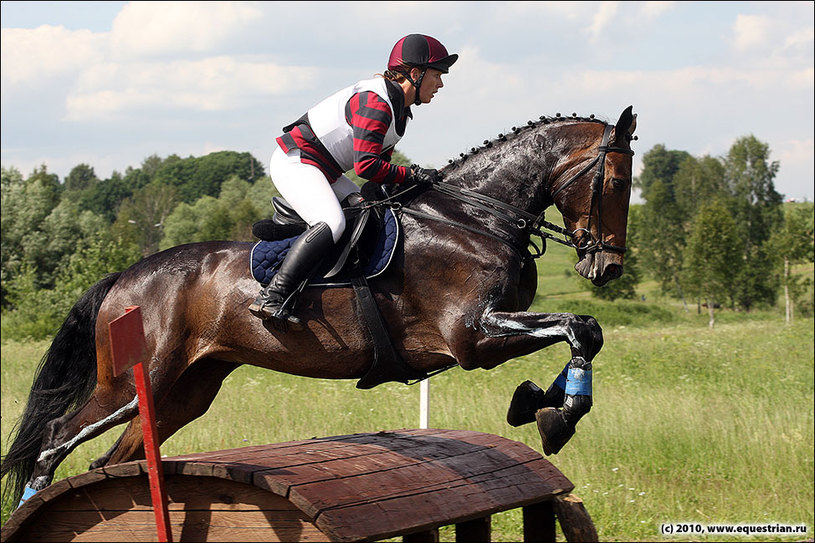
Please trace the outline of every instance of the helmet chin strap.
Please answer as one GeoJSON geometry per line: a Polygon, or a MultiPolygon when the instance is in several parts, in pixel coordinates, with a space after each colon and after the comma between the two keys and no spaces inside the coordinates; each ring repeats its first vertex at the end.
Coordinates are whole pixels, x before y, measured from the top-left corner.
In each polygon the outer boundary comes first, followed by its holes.
{"type": "Polygon", "coordinates": [[[428,67],[423,68],[419,77],[415,81],[410,77],[409,72],[403,74],[406,78],[414,87],[416,90],[413,104],[417,106],[421,105],[420,90],[421,85],[424,77],[428,67]]]}

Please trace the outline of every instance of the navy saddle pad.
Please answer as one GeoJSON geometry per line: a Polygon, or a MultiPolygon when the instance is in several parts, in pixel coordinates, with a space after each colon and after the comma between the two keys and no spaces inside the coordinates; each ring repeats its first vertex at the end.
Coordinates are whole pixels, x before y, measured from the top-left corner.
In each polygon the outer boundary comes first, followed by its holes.
{"type": "MultiPolygon", "coordinates": [[[[386,208],[374,242],[369,246],[362,247],[360,251],[360,267],[366,278],[373,278],[384,272],[390,263],[395,252],[400,232],[398,219],[390,208],[386,208]]],[[[292,245],[300,236],[295,236],[286,239],[275,241],[259,241],[252,249],[250,257],[251,274],[263,287],[269,284],[292,245]]],[[[333,267],[335,258],[328,258],[316,276],[308,284],[316,286],[337,286],[350,284],[351,278],[350,272],[344,268],[338,275],[327,279],[323,276],[333,267]]],[[[373,217],[367,228],[372,227],[371,223],[380,223],[373,217]]],[[[337,247],[341,251],[343,238],[337,247]]],[[[350,223],[346,229],[352,228],[350,223]]]]}

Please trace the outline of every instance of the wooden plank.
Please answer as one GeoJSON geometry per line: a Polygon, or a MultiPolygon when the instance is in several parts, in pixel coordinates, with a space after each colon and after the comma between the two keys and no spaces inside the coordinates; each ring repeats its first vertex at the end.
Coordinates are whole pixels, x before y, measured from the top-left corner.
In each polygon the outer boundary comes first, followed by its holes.
{"type": "MultiPolygon", "coordinates": [[[[263,511],[246,512],[242,511],[221,512],[215,514],[205,511],[170,511],[170,525],[178,541],[326,541],[326,536],[310,523],[298,518],[283,518],[271,512],[263,511]]],[[[101,521],[92,512],[48,515],[42,523],[38,523],[37,529],[28,531],[21,540],[29,542],[42,541],[62,542],[69,541],[155,541],[156,533],[152,510],[125,511],[114,518],[101,521]],[[83,529],[83,523],[89,527],[83,529]]]]}
{"type": "Polygon", "coordinates": [[[457,543],[487,542],[491,541],[491,515],[479,518],[468,521],[457,523],[455,527],[455,539],[457,543]]]}
{"type": "MultiPolygon", "coordinates": [[[[288,487],[374,473],[389,472],[395,468],[413,465],[425,464],[434,457],[445,458],[437,444],[419,443],[408,449],[403,447],[396,451],[379,446],[356,447],[357,454],[349,456],[324,455],[317,453],[313,456],[314,462],[306,464],[302,462],[297,465],[290,465],[285,468],[288,473],[282,474],[278,470],[263,471],[255,473],[255,484],[262,486],[284,485],[288,487]]],[[[285,496],[285,490],[274,489],[278,493],[285,496]]],[[[488,449],[478,449],[483,451],[488,449]]]]}
{"type": "MultiPolygon", "coordinates": [[[[546,479],[541,474],[542,468],[549,466],[548,462],[513,464],[496,452],[493,458],[490,452],[483,451],[460,456],[455,464],[436,461],[421,462],[399,466],[386,471],[365,472],[359,475],[293,486],[289,493],[289,499],[315,519],[321,511],[332,508],[348,506],[362,502],[385,500],[416,493],[431,493],[438,489],[448,487],[473,487],[482,492],[495,487],[495,498],[518,487],[512,483],[512,478],[524,476],[524,487],[518,497],[507,497],[507,506],[528,499],[540,498],[571,489],[571,483],[557,471],[544,472],[546,479]],[[499,480],[493,486],[491,480],[499,480]],[[532,488],[529,484],[538,484],[532,488]]],[[[440,502],[439,507],[448,508],[440,502]]]]}
{"type": "Polygon", "coordinates": [[[556,543],[556,530],[555,517],[551,500],[538,503],[530,505],[523,508],[523,541],[527,543],[537,542],[556,543]]]}
{"type": "MultiPolygon", "coordinates": [[[[547,505],[534,505],[573,489],[573,485],[552,464],[526,445],[489,434],[459,430],[406,430],[340,436],[185,455],[161,460],[170,496],[170,516],[174,533],[196,534],[193,540],[209,540],[205,529],[215,532],[240,529],[253,529],[255,521],[278,525],[283,540],[295,540],[312,529],[321,541],[328,537],[340,541],[380,539],[408,534],[431,533],[442,525],[459,524],[476,532],[478,521],[494,513],[517,507],[526,507],[531,529],[553,535],[554,517],[549,513],[547,526],[532,521],[547,505]],[[281,503],[270,505],[273,498],[281,503]]],[[[42,496],[56,502],[64,494],[65,503],[76,500],[76,510],[63,509],[63,522],[103,522],[108,525],[132,514],[137,515],[129,526],[138,531],[143,513],[149,514],[150,500],[143,460],[104,468],[68,479],[67,487],[50,489],[42,496]]],[[[30,509],[48,511],[37,493],[30,509]]],[[[17,522],[17,511],[8,523],[17,522]]],[[[251,535],[241,536],[242,540],[253,540],[251,535]]]]}
{"type": "Polygon", "coordinates": [[[337,541],[352,541],[364,538],[383,539],[396,536],[408,530],[419,530],[452,523],[525,505],[547,495],[547,487],[540,487],[534,483],[526,484],[522,482],[504,481],[505,487],[499,487],[499,492],[510,493],[518,502],[495,498],[495,494],[477,484],[462,481],[459,485],[434,485],[430,491],[404,495],[394,499],[376,501],[360,499],[355,503],[345,507],[330,508],[323,511],[316,517],[316,526],[337,541]]]}
{"type": "Polygon", "coordinates": [[[433,528],[433,529],[407,534],[403,537],[403,543],[439,543],[439,532],[438,528],[433,528]]]}
{"type": "MultiPolygon", "coordinates": [[[[314,540],[325,540],[325,536],[310,521],[305,514],[283,498],[257,488],[231,481],[204,477],[175,476],[167,477],[167,488],[170,499],[170,524],[179,540],[208,541],[294,541],[306,536],[314,540]]],[[[155,528],[148,484],[145,477],[120,480],[111,479],[64,493],[61,499],[52,501],[40,510],[40,517],[24,534],[18,534],[19,539],[27,541],[147,541],[155,539],[155,528]]]]}

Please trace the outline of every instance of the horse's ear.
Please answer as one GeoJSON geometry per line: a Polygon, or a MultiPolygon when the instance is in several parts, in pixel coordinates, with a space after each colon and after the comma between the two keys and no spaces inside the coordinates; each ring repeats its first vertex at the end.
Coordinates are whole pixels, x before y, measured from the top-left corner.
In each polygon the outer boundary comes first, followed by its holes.
{"type": "Polygon", "coordinates": [[[636,119],[637,115],[633,113],[633,106],[629,106],[621,114],[615,126],[615,132],[614,139],[617,144],[628,143],[636,128],[636,119]],[[620,134],[625,134],[626,137],[624,141],[619,139],[620,134]]]}

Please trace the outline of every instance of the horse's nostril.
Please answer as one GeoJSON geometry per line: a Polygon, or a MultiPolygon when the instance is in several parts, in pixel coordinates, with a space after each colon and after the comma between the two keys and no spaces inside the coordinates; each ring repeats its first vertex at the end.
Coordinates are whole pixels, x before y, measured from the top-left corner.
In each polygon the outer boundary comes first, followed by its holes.
{"type": "Polygon", "coordinates": [[[619,278],[623,272],[623,268],[621,265],[613,264],[607,267],[606,271],[606,275],[609,281],[619,278]]]}

